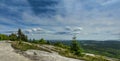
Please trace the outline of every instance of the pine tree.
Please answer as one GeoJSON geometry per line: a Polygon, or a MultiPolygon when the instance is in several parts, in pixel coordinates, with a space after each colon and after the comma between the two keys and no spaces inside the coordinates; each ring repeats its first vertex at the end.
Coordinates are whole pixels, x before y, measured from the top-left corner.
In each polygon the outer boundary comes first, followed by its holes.
{"type": "Polygon", "coordinates": [[[71,45],[71,52],[76,55],[78,56],[82,56],[82,50],[79,44],[76,39],[76,37],[73,37],[73,39],[71,45]]]}
{"type": "Polygon", "coordinates": [[[23,33],[21,29],[18,29],[18,40],[21,41],[28,41],[28,40],[27,36],[23,33]]]}
{"type": "Polygon", "coordinates": [[[23,33],[22,33],[21,29],[18,29],[18,40],[21,41],[23,33]]]}

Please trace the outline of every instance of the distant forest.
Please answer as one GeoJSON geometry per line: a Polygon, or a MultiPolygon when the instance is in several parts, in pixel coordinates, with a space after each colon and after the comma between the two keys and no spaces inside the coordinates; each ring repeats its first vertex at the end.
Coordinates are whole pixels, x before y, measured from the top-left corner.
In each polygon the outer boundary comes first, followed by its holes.
{"type": "MultiPolygon", "coordinates": [[[[120,59],[120,41],[114,40],[103,41],[99,41],[85,40],[79,40],[79,42],[84,51],[90,53],[101,55],[110,57],[115,58],[116,58],[120,59]]],[[[63,41],[59,40],[60,41],[54,40],[47,40],[51,42],[51,43],[60,42],[66,45],[70,45],[71,44],[70,40],[61,40],[63,41]]]]}

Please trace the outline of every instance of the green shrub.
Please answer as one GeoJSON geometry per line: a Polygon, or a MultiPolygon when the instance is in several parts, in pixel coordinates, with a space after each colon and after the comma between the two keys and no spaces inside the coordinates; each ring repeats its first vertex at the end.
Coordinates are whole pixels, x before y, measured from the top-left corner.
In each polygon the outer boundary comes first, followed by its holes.
{"type": "Polygon", "coordinates": [[[29,43],[27,42],[19,41],[15,41],[13,42],[12,43],[12,47],[19,50],[24,51],[26,51],[32,49],[36,50],[40,50],[44,51],[49,52],[51,53],[52,52],[47,49],[42,48],[40,47],[36,44],[29,43]]]}
{"type": "Polygon", "coordinates": [[[9,39],[8,35],[2,34],[0,34],[0,40],[9,40],[9,39]]]}
{"type": "Polygon", "coordinates": [[[64,44],[60,42],[56,42],[55,44],[54,42],[54,46],[60,47],[66,49],[70,49],[70,47],[66,45],[64,45],[64,44]]]}
{"type": "Polygon", "coordinates": [[[18,40],[17,39],[17,35],[13,33],[10,35],[9,36],[9,40],[14,41],[18,40]]]}

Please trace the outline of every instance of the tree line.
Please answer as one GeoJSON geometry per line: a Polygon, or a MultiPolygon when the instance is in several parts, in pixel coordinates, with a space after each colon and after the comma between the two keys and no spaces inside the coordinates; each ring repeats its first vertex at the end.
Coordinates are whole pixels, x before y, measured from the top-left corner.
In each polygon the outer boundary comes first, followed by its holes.
{"type": "Polygon", "coordinates": [[[0,34],[0,40],[5,40],[18,41],[28,41],[28,39],[27,35],[24,34],[21,29],[18,29],[17,33],[15,34],[16,33],[9,34],[11,35],[0,34]]]}
{"type": "Polygon", "coordinates": [[[11,35],[0,34],[0,40],[7,40],[14,41],[18,41],[23,42],[21,41],[27,42],[39,44],[48,44],[53,45],[64,48],[68,49],[69,51],[75,55],[80,56],[82,56],[82,50],[79,44],[75,38],[74,37],[70,46],[67,46],[60,42],[59,42],[52,44],[48,41],[44,40],[43,38],[39,40],[34,40],[36,39],[31,40],[31,38],[29,41],[27,35],[24,34],[21,29],[18,29],[17,33],[15,34],[16,33],[9,34],[11,35]]]}

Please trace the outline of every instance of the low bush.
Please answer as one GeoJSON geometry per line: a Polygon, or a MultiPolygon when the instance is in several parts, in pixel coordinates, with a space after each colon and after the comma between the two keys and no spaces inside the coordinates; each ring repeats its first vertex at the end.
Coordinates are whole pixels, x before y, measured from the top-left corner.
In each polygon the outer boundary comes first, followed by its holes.
{"type": "Polygon", "coordinates": [[[36,45],[28,44],[18,41],[16,41],[12,43],[12,47],[16,49],[18,49],[24,51],[31,49],[39,49],[36,45]]]}

